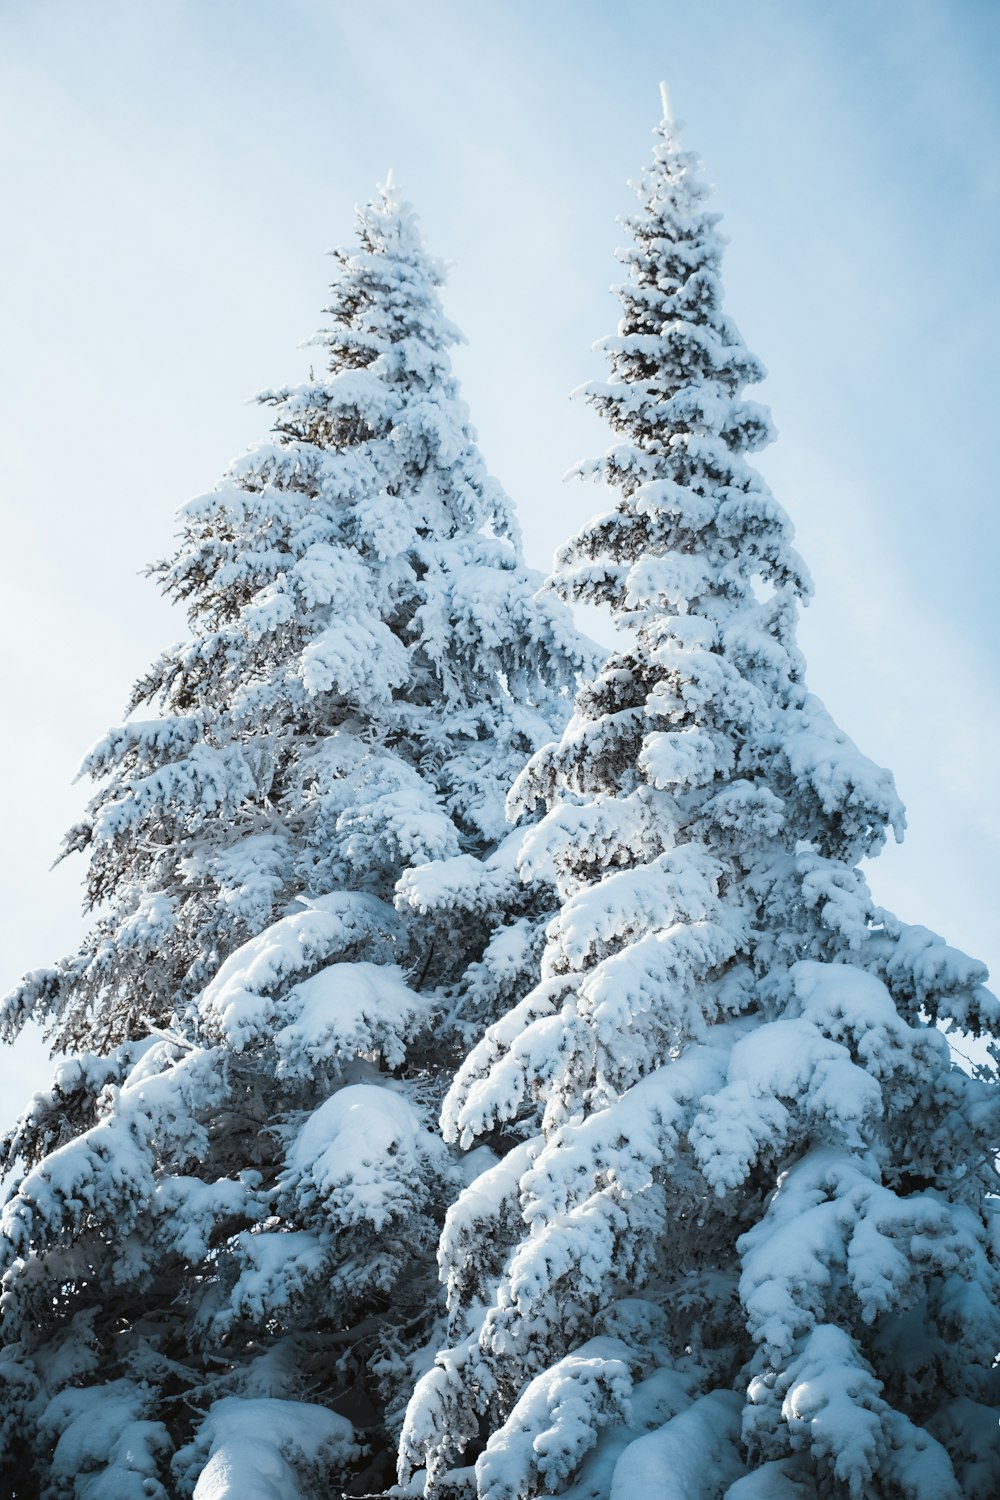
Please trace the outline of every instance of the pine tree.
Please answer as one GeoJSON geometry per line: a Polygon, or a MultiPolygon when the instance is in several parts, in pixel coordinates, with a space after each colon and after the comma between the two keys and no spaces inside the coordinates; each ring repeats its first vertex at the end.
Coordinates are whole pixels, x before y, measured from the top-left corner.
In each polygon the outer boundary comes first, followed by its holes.
{"type": "Polygon", "coordinates": [[[133,692],[128,722],[109,733],[84,762],[99,789],[67,848],[88,850],[93,930],[78,954],[27,978],[3,1007],[7,1037],[33,1015],[71,1055],[5,1142],[9,1187],[0,1230],[4,1283],[0,1400],[6,1494],[117,1500],[138,1496],[284,1497],[377,1482],[391,1458],[413,1357],[438,1315],[434,1253],[444,1206],[459,1185],[435,1126],[439,1103],[490,974],[513,985],[530,968],[541,897],[518,880],[502,804],[516,772],[569,715],[568,680],[588,660],[565,609],[524,566],[510,504],[481,461],[448,357],[459,336],[440,308],[441,269],[425,252],[414,216],[390,182],[358,218],[358,244],[339,254],[324,346],[330,373],[261,397],[274,416],[272,438],[233,463],[220,485],[183,509],[177,553],[153,570],[168,594],[188,604],[191,638],[164,654],[133,692]]]}
{"type": "Polygon", "coordinates": [[[400,1452],[407,1493],[500,1500],[559,1494],[578,1500],[808,1500],[812,1497],[984,1500],[1000,1491],[997,1429],[1000,1304],[995,1217],[998,1092],[992,1069],[969,1076],[950,1061],[948,1026],[996,1037],[1000,1006],[982,987],[984,967],[875,905],[859,867],[904,820],[891,777],[864,758],[805,687],[795,610],[810,588],[786,515],[744,455],[770,440],[769,414],[741,392],[765,373],[722,308],[721,237],[694,157],[680,150],[666,110],[630,231],[619,334],[604,341],[612,377],[583,391],[614,429],[614,446],[579,470],[611,486],[616,502],[561,551],[555,582],[567,597],[610,605],[622,643],[579,695],[562,739],[536,753],[515,789],[515,807],[546,809],[524,843],[523,871],[557,880],[562,904],[549,930],[539,984],[474,1048],[444,1106],[446,1137],[496,1146],[494,1159],[450,1209],[440,1249],[450,1308],[450,1340],[412,1398],[400,1452]]]}

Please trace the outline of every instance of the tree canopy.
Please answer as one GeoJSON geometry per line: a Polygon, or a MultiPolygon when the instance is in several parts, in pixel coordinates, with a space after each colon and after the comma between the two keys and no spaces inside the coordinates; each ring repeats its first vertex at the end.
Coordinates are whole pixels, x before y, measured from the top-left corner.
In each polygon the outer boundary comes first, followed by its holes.
{"type": "Polygon", "coordinates": [[[772,437],[769,413],[742,393],[765,373],[722,305],[721,236],[699,169],[665,114],[628,231],[619,332],[603,341],[612,373],[581,392],[611,425],[613,445],[578,471],[608,487],[614,502],[561,550],[553,583],[566,597],[610,606],[621,642],[579,694],[563,736],[534,754],[512,796],[514,809],[543,810],[519,857],[525,877],[553,879],[561,896],[534,990],[487,1030],[457,1075],[442,1112],[447,1140],[493,1145],[495,1155],[450,1209],[440,1249],[451,1317],[449,1339],[411,1399],[401,1446],[401,1479],[427,1497],[719,1500],[990,1497],[1000,1484],[996,1351],[1000,1344],[994,1155],[999,1111],[993,1070],[961,1071],[949,1056],[948,1027],[995,1035],[1000,1008],[983,986],[985,967],[876,906],[860,867],[905,820],[891,777],[860,753],[806,687],[795,614],[811,588],[786,515],[746,456],[772,437]]]}

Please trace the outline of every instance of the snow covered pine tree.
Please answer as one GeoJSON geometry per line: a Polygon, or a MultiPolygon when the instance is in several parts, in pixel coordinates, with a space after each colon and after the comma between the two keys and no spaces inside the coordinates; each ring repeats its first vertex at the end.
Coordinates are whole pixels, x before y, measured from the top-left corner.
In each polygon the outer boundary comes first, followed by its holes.
{"type": "Polygon", "coordinates": [[[408,1411],[400,1457],[406,1494],[503,1500],[554,1493],[580,1500],[986,1499],[1000,1494],[996,1352],[1000,1345],[995,1194],[998,1094],[992,1071],[972,1078],[951,1064],[944,1029],[996,1035],[999,1005],[982,987],[984,967],[875,906],[856,863],[904,825],[891,777],[864,758],[806,690],[795,638],[796,601],[810,589],[785,514],[743,455],[772,436],[767,412],[740,393],[765,373],[721,308],[721,241],[694,158],[680,150],[666,111],[631,230],[620,334],[605,341],[613,378],[584,389],[615,430],[615,446],[579,471],[614,486],[620,498],[561,552],[555,583],[568,597],[610,604],[625,640],[579,697],[563,739],[536,754],[516,788],[515,806],[548,808],[525,842],[525,874],[553,873],[563,894],[536,988],[475,1047],[445,1105],[446,1134],[467,1144],[500,1131],[522,1138],[450,1208],[440,1251],[451,1311],[451,1344],[421,1381],[408,1411]]]}
{"type": "Polygon", "coordinates": [[[0,1482],[5,1496],[116,1500],[196,1494],[200,1500],[280,1500],[378,1484],[390,1469],[411,1375],[407,1355],[427,1340],[439,1305],[434,1254],[444,1207],[460,1188],[435,1127],[441,1096],[500,988],[533,983],[537,893],[525,894],[513,864],[503,798],[528,755],[566,724],[576,669],[592,670],[564,604],[534,597],[540,580],[524,568],[507,497],[484,470],[446,352],[459,336],[441,314],[439,266],[426,254],[412,213],[389,184],[359,218],[359,244],[338,259],[328,330],[329,377],[262,396],[275,413],[273,438],[234,463],[219,487],[184,508],[179,551],[155,570],[169,594],[189,601],[192,639],[165,654],[134,692],[131,709],[160,699],[163,715],[114,729],[84,763],[100,785],[88,819],[67,842],[89,852],[89,897],[99,919],[78,955],[28,977],[3,1007],[6,1036],[34,1015],[71,1056],[5,1143],[10,1182],[0,1232],[4,1270],[0,1482]]]}

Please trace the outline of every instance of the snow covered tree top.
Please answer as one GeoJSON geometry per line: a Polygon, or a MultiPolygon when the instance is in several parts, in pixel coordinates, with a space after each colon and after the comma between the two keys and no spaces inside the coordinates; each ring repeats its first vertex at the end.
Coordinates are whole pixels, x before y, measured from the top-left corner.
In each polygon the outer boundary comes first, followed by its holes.
{"type": "MultiPolygon", "coordinates": [[[[567,598],[609,604],[619,621],[636,631],[641,664],[625,652],[577,702],[577,735],[593,720],[608,734],[662,728],[646,745],[648,779],[662,785],[680,785],[700,755],[706,775],[711,757],[708,735],[738,731],[737,765],[762,756],[789,785],[811,785],[815,813],[799,836],[816,839],[823,851],[856,857],[879,848],[888,824],[900,838],[906,820],[890,778],[858,754],[804,687],[804,665],[795,640],[796,603],[812,592],[808,572],[794,548],[792,522],[745,455],[773,439],[768,410],[742,393],[766,373],[723,308],[721,265],[723,242],[696,156],[680,148],[675,126],[666,115],[657,128],[652,164],[637,185],[643,208],[625,221],[631,243],[618,253],[630,273],[618,290],[624,312],[616,335],[600,341],[612,367],[609,380],[589,382],[579,392],[606,417],[619,439],[602,456],[578,465],[578,474],[600,480],[619,493],[614,508],[591,521],[558,555],[555,585],[567,598]],[[625,700],[658,683],[644,708],[625,700]],[[836,819],[830,818],[839,783],[845,794],[836,819]]],[[[545,753],[526,778],[524,795],[548,782],[545,753]]],[[[632,784],[642,777],[632,758],[632,784]]]]}
{"type": "Polygon", "coordinates": [[[336,253],[336,275],[319,344],[327,350],[329,370],[301,384],[267,391],[259,398],[274,416],[271,436],[234,461],[219,484],[183,507],[177,552],[152,570],[168,594],[186,603],[192,634],[163,654],[132,692],[129,720],[94,746],[83,767],[99,784],[85,820],[67,836],[67,849],[89,852],[88,897],[98,921],[80,953],[29,977],[6,1002],[1,1021],[9,1036],[34,1012],[63,1046],[101,1049],[185,1009],[229,952],[288,910],[288,901],[350,886],[389,899],[401,871],[437,858],[488,853],[505,835],[504,795],[526,756],[566,720],[568,687],[589,656],[564,607],[551,596],[536,597],[541,579],[524,566],[510,502],[483,462],[447,353],[460,336],[441,311],[441,265],[426,252],[413,211],[390,183],[358,214],[356,243],[336,253]]]}

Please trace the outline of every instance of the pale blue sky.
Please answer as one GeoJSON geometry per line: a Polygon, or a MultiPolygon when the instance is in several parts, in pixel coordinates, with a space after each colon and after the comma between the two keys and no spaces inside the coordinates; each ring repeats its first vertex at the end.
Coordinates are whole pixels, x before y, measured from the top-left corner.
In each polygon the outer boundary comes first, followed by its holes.
{"type": "MultiPolygon", "coordinates": [[[[793,518],[818,591],[802,626],[812,685],[866,752],[893,768],[911,816],[909,838],[870,871],[878,899],[1000,967],[995,925],[1000,824],[998,782],[996,350],[1000,349],[1000,6],[990,2],[653,0],[339,4],[332,0],[161,0],[155,5],[0,1],[0,413],[4,482],[3,784],[6,788],[0,989],[75,943],[82,865],[46,870],[64,828],[79,815],[84,789],[68,785],[85,749],[120,713],[130,682],[183,626],[138,571],[169,548],[176,506],[214,483],[228,459],[265,430],[264,414],[244,402],[256,389],[304,374],[310,356],[295,346],[317,325],[328,273],[321,251],[351,235],[352,207],[392,165],[421,214],[431,249],[453,263],[445,306],[470,339],[456,360],[487,459],[518,504],[530,560],[545,569],[554,546],[601,504],[599,491],[559,482],[571,462],[605,444],[602,426],[566,395],[602,368],[589,346],[614,325],[615,217],[632,206],[625,182],[645,164],[664,76],[690,145],[704,157],[728,235],[727,306],[772,373],[758,394],[771,404],[781,436],[761,464],[793,518]]],[[[28,1049],[0,1070],[0,1118],[8,1118],[38,1071],[28,1049]]]]}

